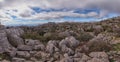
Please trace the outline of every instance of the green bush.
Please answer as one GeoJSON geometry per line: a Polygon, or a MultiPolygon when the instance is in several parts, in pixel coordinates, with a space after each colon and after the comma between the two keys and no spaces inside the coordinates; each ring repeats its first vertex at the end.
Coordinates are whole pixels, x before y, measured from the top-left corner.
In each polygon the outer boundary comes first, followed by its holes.
{"type": "Polygon", "coordinates": [[[113,50],[118,51],[120,51],[120,43],[116,44],[113,45],[113,50]]]}
{"type": "Polygon", "coordinates": [[[82,41],[88,41],[94,37],[94,36],[89,33],[85,32],[80,33],[77,37],[76,35],[76,38],[77,40],[82,41]]]}
{"type": "Polygon", "coordinates": [[[35,33],[24,33],[22,36],[22,38],[29,39],[39,39],[41,36],[39,34],[35,33]]]}
{"type": "Polygon", "coordinates": [[[62,37],[57,34],[59,33],[49,33],[51,32],[44,34],[44,38],[49,41],[50,40],[61,40],[65,38],[66,37],[62,37]]]}
{"type": "Polygon", "coordinates": [[[36,33],[24,33],[21,37],[25,39],[27,39],[40,40],[42,42],[48,42],[50,40],[61,40],[65,38],[63,37],[59,37],[57,33],[52,33],[48,32],[50,33],[46,33],[42,36],[36,33]]]}
{"type": "Polygon", "coordinates": [[[2,53],[1,55],[0,53],[0,61],[6,59],[6,60],[10,60],[10,57],[6,54],[2,53]]]}
{"type": "Polygon", "coordinates": [[[104,41],[98,40],[94,40],[96,41],[91,41],[86,45],[89,47],[89,51],[87,52],[100,51],[107,51],[111,50],[111,48],[112,46],[106,42],[104,41]]]}

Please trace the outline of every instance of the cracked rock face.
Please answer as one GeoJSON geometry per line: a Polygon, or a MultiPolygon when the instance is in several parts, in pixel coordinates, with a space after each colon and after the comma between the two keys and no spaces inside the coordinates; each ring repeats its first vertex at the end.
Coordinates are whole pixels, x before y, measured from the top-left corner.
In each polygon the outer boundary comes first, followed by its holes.
{"type": "Polygon", "coordinates": [[[7,38],[7,34],[6,34],[5,30],[0,30],[0,53],[4,53],[5,52],[9,54],[10,56],[14,56],[15,54],[16,49],[10,44],[7,38]]]}
{"type": "Polygon", "coordinates": [[[87,62],[109,62],[107,53],[103,52],[92,52],[88,55],[91,57],[93,58],[87,62]]]}
{"type": "Polygon", "coordinates": [[[19,36],[21,35],[25,32],[23,30],[18,28],[19,29],[11,28],[11,29],[7,29],[5,30],[9,41],[13,47],[14,46],[17,47],[19,45],[23,45],[24,43],[23,39],[19,36]]]}
{"type": "MultiPolygon", "coordinates": [[[[80,41],[79,41],[72,36],[66,37],[66,38],[61,40],[61,41],[56,40],[52,40],[48,41],[49,42],[45,44],[41,42],[38,40],[28,39],[24,39],[20,37],[25,32],[21,29],[13,28],[10,29],[8,29],[0,30],[0,54],[5,54],[9,56],[10,57],[9,59],[13,62],[109,62],[109,58],[107,54],[105,53],[107,52],[92,52],[88,54],[82,53],[78,50],[82,50],[81,49],[77,47],[80,45],[80,41]]],[[[2,60],[2,62],[7,62],[7,60],[2,60]]],[[[8,62],[10,62],[9,60],[8,62]]]]}

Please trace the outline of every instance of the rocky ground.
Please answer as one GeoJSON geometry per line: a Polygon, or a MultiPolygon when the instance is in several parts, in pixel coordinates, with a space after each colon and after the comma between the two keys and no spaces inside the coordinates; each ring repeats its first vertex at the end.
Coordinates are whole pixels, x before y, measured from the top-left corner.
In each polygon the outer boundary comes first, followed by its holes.
{"type": "MultiPolygon", "coordinates": [[[[108,21],[102,21],[102,22],[86,24],[82,23],[78,24],[79,27],[76,28],[76,31],[74,31],[75,29],[74,28],[68,29],[69,26],[74,26],[69,24],[68,25],[65,29],[62,29],[62,27],[59,27],[59,28],[60,30],[54,32],[56,32],[60,37],[61,35],[60,39],[56,38],[58,35],[52,34],[49,39],[45,37],[48,36],[48,31],[43,34],[42,41],[39,33],[39,37],[35,37],[38,36],[38,35],[34,35],[32,38],[30,35],[26,37],[25,34],[28,33],[33,35],[33,32],[40,31],[44,30],[42,29],[38,29],[39,27],[30,27],[28,30],[22,27],[7,27],[1,26],[0,29],[0,62],[120,62],[120,44],[119,33],[120,35],[119,30],[114,31],[112,30],[119,29],[119,25],[120,19],[118,18],[112,18],[118,21],[111,22],[111,19],[108,19],[108,21]],[[77,34],[78,36],[81,35],[81,37],[77,37],[73,35],[69,34],[72,32],[73,34],[73,32],[77,34]],[[77,31],[83,32],[84,30],[84,33],[82,34],[81,34],[77,31]],[[104,27],[108,27],[106,29],[104,28],[103,27],[104,24],[104,27]],[[92,33],[91,31],[90,33],[91,29],[93,29],[92,33]],[[82,28],[80,27],[82,24],[82,28]],[[44,37],[45,39],[44,41],[43,39],[44,37]],[[60,31],[61,29],[63,31],[60,31]],[[64,30],[66,30],[68,31],[64,31],[64,30]],[[111,28],[113,29],[108,29],[111,28]],[[90,34],[85,34],[88,33],[90,34]],[[93,28],[94,26],[94,30],[93,28]],[[37,28],[37,30],[35,29],[37,28]],[[84,36],[82,35],[84,34],[84,36]],[[92,28],[91,27],[92,25],[92,28]]],[[[63,26],[67,24],[62,23],[61,25],[63,26]]],[[[49,36],[52,31],[50,29],[50,31],[49,36]]],[[[47,24],[47,28],[48,28],[49,24],[47,24]]],[[[77,24],[76,22],[75,24],[77,24]]],[[[56,27],[55,29],[57,29],[56,27]]],[[[53,25],[52,26],[53,28],[53,25]]]]}

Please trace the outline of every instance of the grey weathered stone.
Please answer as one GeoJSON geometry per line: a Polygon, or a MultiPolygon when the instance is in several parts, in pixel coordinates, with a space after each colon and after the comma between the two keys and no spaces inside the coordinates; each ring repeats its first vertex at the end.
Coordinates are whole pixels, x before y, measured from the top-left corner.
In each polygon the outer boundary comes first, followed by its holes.
{"type": "Polygon", "coordinates": [[[73,57],[76,58],[81,58],[83,54],[83,53],[76,52],[73,57]]]}
{"type": "Polygon", "coordinates": [[[35,45],[33,49],[35,50],[39,50],[44,51],[45,50],[45,46],[42,44],[38,45],[35,45]]]}
{"type": "Polygon", "coordinates": [[[0,46],[0,53],[3,53],[4,51],[5,50],[1,47],[3,46],[0,46]]]}
{"type": "Polygon", "coordinates": [[[0,53],[1,53],[5,52],[9,54],[9,56],[14,57],[16,53],[15,54],[16,49],[10,44],[7,38],[7,34],[6,34],[5,30],[0,30],[0,53]]]}
{"type": "Polygon", "coordinates": [[[91,58],[84,54],[83,54],[80,60],[81,62],[85,62],[91,59],[91,58]]]}
{"type": "Polygon", "coordinates": [[[25,33],[24,32],[21,28],[9,28],[11,29],[6,29],[7,34],[14,34],[18,36],[19,36],[25,33]]]}
{"type": "Polygon", "coordinates": [[[61,48],[61,51],[64,53],[68,53],[68,55],[73,55],[74,53],[74,51],[70,48],[69,48],[65,45],[64,44],[61,48]]]}
{"type": "Polygon", "coordinates": [[[77,47],[79,45],[79,41],[77,40],[72,36],[65,38],[66,42],[67,40],[69,45],[71,47],[77,47]]]}
{"type": "Polygon", "coordinates": [[[23,39],[19,36],[21,35],[25,32],[21,29],[19,28],[10,28],[12,29],[7,29],[5,30],[7,34],[8,39],[10,44],[13,46],[23,45],[24,43],[23,39]]]}
{"type": "Polygon", "coordinates": [[[25,39],[25,44],[31,46],[37,45],[41,44],[39,40],[35,40],[29,39],[25,39]]]}
{"type": "Polygon", "coordinates": [[[54,59],[55,59],[59,60],[61,55],[59,52],[57,52],[53,54],[54,59]]]}
{"type": "Polygon", "coordinates": [[[76,57],[74,55],[74,61],[77,62],[86,62],[92,58],[83,53],[79,53],[76,57]]]}
{"type": "Polygon", "coordinates": [[[33,49],[33,47],[32,46],[24,45],[19,45],[17,48],[18,50],[23,51],[32,51],[33,49]]]}
{"type": "Polygon", "coordinates": [[[107,60],[105,59],[93,58],[92,59],[87,61],[88,62],[109,62],[108,58],[107,60]]]}
{"type": "Polygon", "coordinates": [[[32,56],[39,51],[31,51],[29,52],[31,56],[32,56]]]}
{"type": "Polygon", "coordinates": [[[22,58],[14,58],[13,57],[12,62],[26,62],[26,60],[22,58]]]}
{"type": "Polygon", "coordinates": [[[96,58],[104,58],[108,59],[108,55],[104,52],[92,52],[88,55],[91,57],[96,58]]]}
{"type": "Polygon", "coordinates": [[[92,52],[88,55],[94,59],[92,59],[87,62],[109,62],[108,57],[108,55],[104,52],[92,52]]]}
{"type": "Polygon", "coordinates": [[[73,47],[77,47],[79,45],[79,41],[77,40],[72,36],[68,37],[67,37],[60,42],[59,45],[61,48],[64,44],[65,45],[68,47],[72,48],[73,47]]]}
{"type": "Polygon", "coordinates": [[[9,62],[11,61],[5,60],[0,61],[3,62],[9,62]]]}
{"type": "Polygon", "coordinates": [[[51,54],[58,51],[60,50],[56,47],[58,43],[58,41],[50,41],[48,43],[47,42],[46,51],[50,53],[51,54]]]}
{"type": "Polygon", "coordinates": [[[33,55],[34,57],[39,58],[46,59],[50,57],[50,55],[51,54],[47,53],[41,51],[38,51],[37,53],[33,55]]]}
{"type": "Polygon", "coordinates": [[[67,37],[60,42],[59,45],[60,48],[62,52],[67,53],[70,55],[73,55],[74,54],[74,50],[71,49],[74,48],[78,46],[79,45],[79,41],[74,38],[75,37],[69,36],[71,37],[67,37]]]}
{"type": "Polygon", "coordinates": [[[61,60],[59,61],[62,62],[74,62],[74,59],[70,57],[66,57],[61,60]]]}
{"type": "Polygon", "coordinates": [[[32,46],[34,50],[43,50],[41,51],[45,50],[45,48],[44,44],[43,44],[38,40],[26,39],[25,40],[25,44],[29,46],[32,46]]]}
{"type": "Polygon", "coordinates": [[[26,58],[30,58],[30,56],[29,52],[25,51],[17,51],[17,56],[19,57],[26,58]]]}
{"type": "Polygon", "coordinates": [[[1,52],[4,52],[5,50],[6,49],[10,49],[8,48],[12,47],[9,43],[9,42],[7,38],[7,34],[6,34],[5,30],[0,30],[0,42],[1,52]]]}

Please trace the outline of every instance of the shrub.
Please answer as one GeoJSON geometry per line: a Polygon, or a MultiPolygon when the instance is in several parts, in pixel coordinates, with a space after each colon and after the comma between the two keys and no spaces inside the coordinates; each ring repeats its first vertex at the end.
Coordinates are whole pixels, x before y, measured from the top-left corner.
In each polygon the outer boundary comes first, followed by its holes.
{"type": "Polygon", "coordinates": [[[63,37],[59,37],[57,33],[49,33],[51,32],[47,33],[46,33],[42,36],[37,33],[32,33],[28,32],[30,33],[24,33],[21,37],[25,39],[27,39],[40,40],[42,42],[48,42],[50,40],[61,40],[65,38],[63,37]]]}
{"type": "Polygon", "coordinates": [[[116,37],[120,37],[120,28],[113,28],[113,33],[116,33],[116,37]]]}
{"type": "Polygon", "coordinates": [[[111,41],[112,37],[111,36],[107,36],[107,34],[99,34],[98,36],[90,40],[87,44],[88,48],[89,46],[89,51],[87,52],[98,51],[107,51],[111,50],[112,44],[111,46],[109,42],[111,41]]]}
{"type": "Polygon", "coordinates": [[[88,41],[94,37],[94,36],[89,33],[85,32],[80,33],[77,37],[76,35],[76,38],[77,40],[82,41],[88,41]]]}
{"type": "Polygon", "coordinates": [[[6,59],[6,60],[10,60],[9,54],[8,56],[6,53],[2,53],[1,55],[0,53],[0,61],[6,59]]]}
{"type": "Polygon", "coordinates": [[[24,33],[21,37],[25,39],[39,39],[40,37],[40,35],[36,33],[24,33]]]}
{"type": "Polygon", "coordinates": [[[102,25],[104,31],[111,32],[113,32],[112,27],[108,25],[102,25]]]}
{"type": "Polygon", "coordinates": [[[120,43],[116,44],[113,45],[113,50],[118,51],[120,51],[120,43]]]}
{"type": "Polygon", "coordinates": [[[96,41],[98,42],[94,41],[90,43],[89,42],[88,48],[89,46],[89,52],[98,51],[107,51],[111,50],[111,48],[110,44],[106,43],[107,42],[99,41],[100,40],[96,41]]]}
{"type": "Polygon", "coordinates": [[[61,40],[65,38],[66,37],[62,37],[57,34],[59,33],[49,33],[51,32],[44,34],[44,38],[49,41],[50,40],[61,40]]]}

